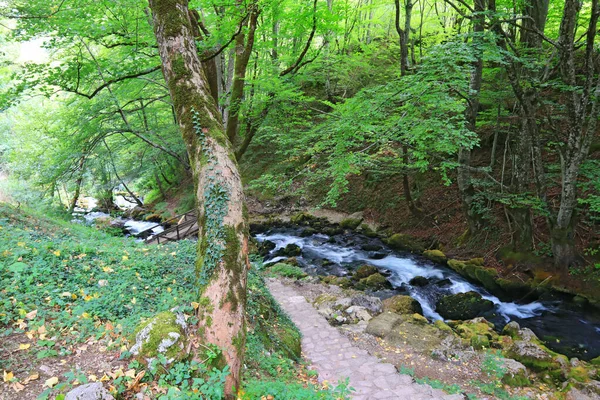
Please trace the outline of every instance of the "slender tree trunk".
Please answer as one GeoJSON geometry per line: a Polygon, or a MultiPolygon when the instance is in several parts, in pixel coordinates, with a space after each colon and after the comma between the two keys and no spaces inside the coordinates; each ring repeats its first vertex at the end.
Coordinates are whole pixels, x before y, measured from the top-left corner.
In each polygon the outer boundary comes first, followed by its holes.
{"type": "Polygon", "coordinates": [[[199,321],[198,332],[203,339],[220,347],[225,360],[230,369],[225,386],[225,398],[234,399],[239,388],[245,343],[245,313],[247,272],[249,265],[247,253],[248,243],[247,223],[244,216],[244,199],[240,174],[216,104],[212,96],[198,56],[189,17],[187,0],[150,0],[155,35],[157,39],[164,74],[177,115],[179,125],[190,159],[198,202],[199,245],[196,266],[198,279],[199,299],[198,317],[199,321]]]}
{"type": "MultiPolygon", "coordinates": [[[[474,51],[476,55],[476,59],[472,66],[469,89],[469,99],[465,114],[468,129],[474,132],[476,129],[476,123],[479,110],[479,96],[482,84],[483,68],[483,63],[481,51],[479,50],[482,39],[480,36],[484,30],[484,17],[485,5],[484,0],[474,0],[474,6],[473,31],[474,35],[473,39],[474,51]]],[[[471,162],[471,148],[460,147],[458,155],[458,165],[457,182],[462,202],[463,209],[467,218],[468,226],[467,236],[475,234],[480,231],[482,224],[483,226],[481,215],[474,207],[474,203],[476,191],[474,187],[470,170],[471,162]]]]}
{"type": "Polygon", "coordinates": [[[592,0],[591,15],[587,32],[583,75],[577,70],[575,58],[575,39],[582,3],[577,0],[566,0],[559,32],[559,63],[562,80],[568,87],[566,95],[566,104],[568,125],[567,132],[567,141],[563,156],[560,205],[556,217],[551,223],[552,248],[556,267],[565,271],[577,261],[574,230],[576,225],[577,183],[581,165],[588,155],[590,146],[596,133],[598,114],[598,96],[600,92],[600,79],[597,75],[597,52],[594,46],[600,9],[599,0],[592,0]]]}
{"type": "Polygon", "coordinates": [[[254,7],[250,13],[248,25],[248,32],[246,36],[242,31],[237,36],[235,42],[235,51],[234,74],[229,105],[228,118],[226,126],[226,134],[231,142],[235,143],[239,128],[240,109],[243,98],[246,74],[248,63],[253,49],[255,32],[257,26],[258,16],[258,11],[255,5],[250,6],[254,7]]]}
{"type": "Polygon", "coordinates": [[[78,166],[78,176],[75,183],[76,185],[74,194],[70,202],[68,209],[68,214],[72,214],[76,206],[80,196],[81,188],[83,181],[84,170],[85,162],[85,156],[82,156],[79,161],[78,166]]]}

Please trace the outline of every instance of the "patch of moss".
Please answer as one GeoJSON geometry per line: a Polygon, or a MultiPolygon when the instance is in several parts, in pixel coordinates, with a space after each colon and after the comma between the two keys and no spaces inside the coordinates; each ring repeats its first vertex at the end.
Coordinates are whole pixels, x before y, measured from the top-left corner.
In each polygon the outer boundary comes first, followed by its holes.
{"type": "Polygon", "coordinates": [[[531,381],[528,378],[528,377],[522,374],[518,374],[514,375],[507,374],[502,377],[502,382],[510,386],[515,387],[522,387],[531,385],[531,381]]]}
{"type": "Polygon", "coordinates": [[[445,264],[448,260],[445,254],[440,250],[426,250],[423,252],[423,256],[435,262],[445,264]]]}
{"type": "Polygon", "coordinates": [[[571,368],[567,376],[569,379],[573,379],[579,382],[585,382],[589,381],[589,371],[582,365],[579,366],[571,368]]]}
{"type": "Polygon", "coordinates": [[[362,280],[360,279],[366,278],[378,272],[378,270],[376,267],[369,265],[362,265],[357,269],[353,275],[353,279],[358,280],[362,280]]]}
{"type": "Polygon", "coordinates": [[[277,263],[269,268],[269,273],[290,278],[301,279],[309,275],[306,273],[299,267],[283,263],[277,263]]]}
{"type": "Polygon", "coordinates": [[[359,281],[360,287],[376,290],[391,288],[391,284],[384,276],[379,273],[375,273],[366,278],[364,278],[359,281]]]}
{"type": "Polygon", "coordinates": [[[423,253],[426,247],[416,239],[406,234],[398,234],[398,233],[389,237],[385,242],[392,248],[398,250],[405,250],[413,252],[423,253]]]}
{"type": "Polygon", "coordinates": [[[363,219],[355,219],[349,218],[343,220],[339,223],[340,227],[350,230],[354,230],[361,224],[362,220],[363,219]]]}

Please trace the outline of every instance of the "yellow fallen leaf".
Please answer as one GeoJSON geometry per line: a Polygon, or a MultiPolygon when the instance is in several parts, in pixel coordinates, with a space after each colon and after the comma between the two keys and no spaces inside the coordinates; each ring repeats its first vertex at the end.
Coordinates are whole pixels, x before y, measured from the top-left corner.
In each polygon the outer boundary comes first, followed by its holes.
{"type": "Polygon", "coordinates": [[[60,250],[57,250],[52,252],[55,256],[60,256],[61,254],[60,250]]]}
{"type": "Polygon", "coordinates": [[[35,318],[37,314],[38,310],[37,309],[30,312],[25,315],[27,319],[31,319],[30,320],[35,318]]]}
{"type": "Polygon", "coordinates": [[[107,374],[103,375],[100,379],[101,382],[109,381],[111,379],[106,375],[107,374]]]}
{"type": "Polygon", "coordinates": [[[39,334],[43,334],[47,332],[46,331],[45,325],[43,325],[39,327],[37,331],[39,334]]]}
{"type": "Polygon", "coordinates": [[[124,256],[126,255],[122,256],[122,260],[125,261],[129,259],[128,256],[124,256]]]}
{"type": "Polygon", "coordinates": [[[71,294],[71,298],[74,300],[78,298],[79,297],[75,294],[71,294]]]}
{"type": "Polygon", "coordinates": [[[192,307],[195,309],[197,309],[199,307],[199,303],[197,302],[191,302],[192,307]]]}
{"type": "Polygon", "coordinates": [[[59,380],[58,377],[51,377],[45,381],[44,385],[50,388],[51,388],[57,384],[59,380]]]}
{"type": "Polygon", "coordinates": [[[26,378],[25,382],[29,383],[27,382],[33,381],[39,379],[39,375],[38,373],[34,373],[32,374],[26,378]]]}
{"type": "Polygon", "coordinates": [[[31,344],[27,343],[23,343],[19,345],[19,350],[26,350],[31,347],[31,344]]]}
{"type": "Polygon", "coordinates": [[[88,378],[89,381],[96,382],[98,378],[97,377],[96,375],[89,375],[88,378]]]}
{"type": "Polygon", "coordinates": [[[24,242],[19,242],[18,241],[17,246],[21,247],[25,247],[26,243],[24,242]]]}
{"type": "Polygon", "coordinates": [[[132,298],[131,301],[132,304],[136,304],[137,300],[136,302],[136,298],[132,298]]]}
{"type": "Polygon", "coordinates": [[[124,373],[122,369],[121,368],[117,370],[113,372],[115,373],[110,374],[114,380],[120,377],[124,376],[124,373]]]}
{"type": "Polygon", "coordinates": [[[126,371],[125,374],[126,377],[135,378],[136,374],[136,373],[135,369],[130,369],[126,371]]]}
{"type": "Polygon", "coordinates": [[[34,333],[30,332],[27,332],[25,333],[27,337],[31,340],[34,339],[35,335],[34,337],[34,333]]]}
{"type": "Polygon", "coordinates": [[[71,293],[69,292],[63,292],[62,294],[61,292],[61,297],[70,297],[71,295],[71,293]]]}
{"type": "Polygon", "coordinates": [[[112,268],[108,267],[104,267],[102,268],[104,272],[109,273],[114,272],[114,270],[112,268]]]}
{"type": "Polygon", "coordinates": [[[85,312],[81,314],[81,317],[84,318],[88,318],[91,316],[86,312],[85,312]]]}
{"type": "Polygon", "coordinates": [[[86,295],[84,298],[84,302],[85,300],[86,302],[92,300],[94,297],[90,295],[86,295]]]}
{"type": "Polygon", "coordinates": [[[11,372],[3,371],[3,378],[4,382],[9,382],[14,378],[14,374],[11,372]]]}
{"type": "Polygon", "coordinates": [[[170,287],[167,287],[167,291],[170,293],[172,290],[170,287]]]}

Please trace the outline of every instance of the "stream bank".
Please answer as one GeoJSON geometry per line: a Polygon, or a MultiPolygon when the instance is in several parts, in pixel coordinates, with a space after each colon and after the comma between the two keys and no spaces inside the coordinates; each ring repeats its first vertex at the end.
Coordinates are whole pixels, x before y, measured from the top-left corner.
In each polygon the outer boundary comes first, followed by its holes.
{"type": "Polygon", "coordinates": [[[385,314],[371,314],[368,323],[361,309],[334,298],[313,299],[318,307],[326,304],[322,310],[333,325],[346,325],[363,321],[365,330],[393,344],[406,344],[407,338],[416,337],[420,339],[424,336],[437,338],[420,352],[429,356],[433,354],[449,360],[468,349],[498,352],[505,358],[519,364],[516,370],[524,372],[509,383],[519,386],[542,381],[547,390],[559,392],[557,399],[572,389],[587,391],[598,389],[593,396],[600,395],[597,364],[600,360],[600,317],[597,311],[572,296],[557,293],[544,286],[536,288],[502,282],[493,269],[485,267],[484,259],[450,260],[432,243],[419,242],[406,235],[377,232],[376,228],[362,223],[359,215],[339,220],[335,225],[325,218],[302,213],[283,219],[263,219],[252,223],[251,228],[258,242],[257,249],[274,272],[299,278],[305,275],[310,282],[330,287],[339,286],[342,291],[361,290],[371,297],[383,301],[385,314]],[[448,349],[436,350],[445,340],[444,335],[458,339],[448,339],[448,349]],[[380,324],[378,328],[370,327],[376,322],[380,324]],[[398,338],[398,331],[405,333],[398,338]]]}

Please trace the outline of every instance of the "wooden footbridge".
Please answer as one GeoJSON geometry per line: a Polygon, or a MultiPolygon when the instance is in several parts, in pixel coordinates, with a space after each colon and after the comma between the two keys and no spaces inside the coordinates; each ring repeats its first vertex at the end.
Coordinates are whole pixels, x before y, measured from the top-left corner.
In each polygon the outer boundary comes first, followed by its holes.
{"type": "Polygon", "coordinates": [[[155,226],[139,233],[137,237],[145,237],[144,242],[148,244],[155,244],[166,243],[172,241],[176,241],[193,236],[198,234],[198,223],[196,210],[192,210],[165,221],[159,225],[163,227],[165,231],[152,235],[151,231],[157,227],[155,226]]]}

